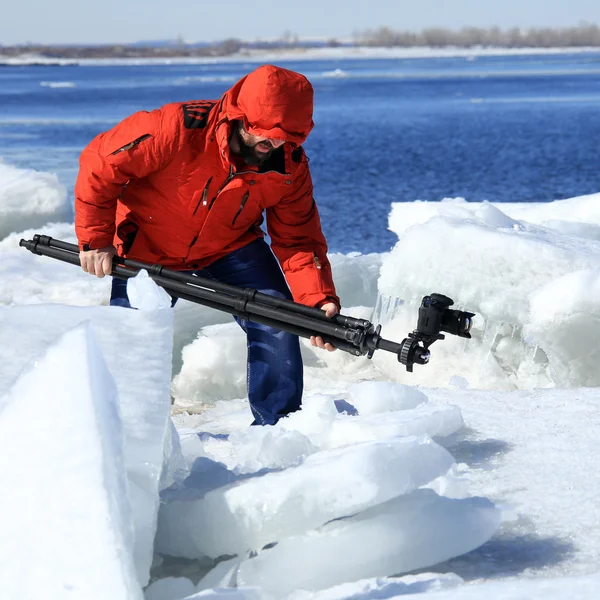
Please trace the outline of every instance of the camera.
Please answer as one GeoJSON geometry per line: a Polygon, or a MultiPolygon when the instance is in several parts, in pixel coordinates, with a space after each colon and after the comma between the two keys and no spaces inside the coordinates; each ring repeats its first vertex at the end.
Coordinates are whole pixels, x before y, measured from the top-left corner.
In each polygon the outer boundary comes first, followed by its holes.
{"type": "Polygon", "coordinates": [[[414,364],[428,364],[430,356],[429,346],[437,340],[444,339],[443,332],[465,338],[471,338],[470,330],[475,313],[450,309],[454,302],[451,298],[441,294],[433,293],[423,297],[419,310],[417,328],[402,341],[398,353],[398,359],[400,363],[406,366],[407,371],[412,372],[414,364]]]}

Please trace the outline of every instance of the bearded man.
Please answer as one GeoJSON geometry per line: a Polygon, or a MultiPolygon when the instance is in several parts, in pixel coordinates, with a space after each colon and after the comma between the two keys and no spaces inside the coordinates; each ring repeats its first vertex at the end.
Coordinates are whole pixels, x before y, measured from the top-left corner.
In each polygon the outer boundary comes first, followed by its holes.
{"type": "MultiPolygon", "coordinates": [[[[246,75],[218,100],[201,100],[169,104],[151,112],[139,111],[97,137],[82,151],[75,191],[75,224],[83,270],[99,277],[111,274],[113,257],[117,255],[167,267],[317,307],[331,317],[340,311],[313,190],[308,161],[302,145],[313,127],[313,88],[304,75],[272,65],[263,65],[246,75]],[[270,245],[266,243],[261,225],[265,216],[270,245]]],[[[303,385],[303,370],[298,337],[254,322],[235,318],[248,336],[248,396],[255,424],[267,425],[300,408],[303,385]]],[[[126,280],[113,278],[110,305],[130,307],[126,280]]],[[[330,351],[335,349],[317,336],[310,343],[330,351]]]]}

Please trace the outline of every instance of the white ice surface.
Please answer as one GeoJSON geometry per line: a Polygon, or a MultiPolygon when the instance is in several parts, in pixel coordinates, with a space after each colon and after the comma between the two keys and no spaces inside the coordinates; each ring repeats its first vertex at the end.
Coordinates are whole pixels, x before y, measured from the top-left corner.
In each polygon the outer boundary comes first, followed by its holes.
{"type": "Polygon", "coordinates": [[[304,535],[284,539],[274,547],[242,562],[237,575],[238,585],[256,585],[282,598],[299,589],[320,590],[346,581],[351,572],[353,579],[360,579],[402,573],[436,564],[476,548],[488,540],[500,524],[500,515],[491,502],[483,498],[451,499],[438,496],[434,491],[422,489],[394,499],[346,519],[332,522],[317,531],[310,531],[304,535]]]}
{"type": "MultiPolygon", "coordinates": [[[[378,315],[385,322],[383,334],[391,336],[415,327],[418,303],[423,295],[439,291],[455,300],[455,308],[476,312],[471,341],[453,338],[431,348],[432,360],[447,366],[425,374],[423,370],[410,379],[416,384],[448,386],[452,375],[463,375],[473,388],[506,389],[561,386],[568,387],[600,385],[597,344],[591,342],[600,336],[600,296],[595,291],[600,252],[600,194],[543,204],[514,204],[469,203],[456,199],[438,203],[395,203],[390,216],[390,227],[401,239],[384,259],[378,284],[381,295],[378,315]]],[[[394,370],[389,354],[374,358],[386,376],[394,370]]]]}
{"type": "Polygon", "coordinates": [[[41,356],[49,343],[79,323],[89,322],[116,383],[125,438],[124,454],[129,496],[133,509],[132,514],[135,531],[134,557],[139,581],[143,584],[147,583],[149,569],[152,559],[152,542],[155,532],[158,507],[158,488],[163,462],[164,445],[170,406],[169,384],[172,335],[172,313],[170,309],[158,311],[137,311],[113,307],[91,307],[83,308],[60,305],[32,305],[23,307],[0,308],[0,390],[8,389],[26,367],[41,356]]]}
{"type": "MultiPolygon", "coordinates": [[[[61,303],[82,306],[97,306],[103,304],[107,305],[110,294],[110,278],[106,277],[102,279],[91,277],[80,269],[66,263],[31,253],[18,245],[21,239],[30,240],[38,233],[71,243],[77,244],[73,223],[53,223],[18,233],[12,233],[0,241],[0,279],[3,283],[0,287],[0,306],[25,305],[47,303],[61,303]]],[[[16,223],[11,223],[8,227],[11,231],[15,230],[16,223]]]]}
{"type": "Polygon", "coordinates": [[[84,323],[62,335],[49,347],[41,341],[38,356],[5,395],[0,398],[0,529],[2,533],[0,548],[0,595],[8,600],[33,600],[41,597],[50,600],[71,598],[129,600],[142,599],[142,593],[136,577],[133,555],[134,535],[125,477],[123,439],[117,389],[88,323],[84,323]]]}
{"type": "Polygon", "coordinates": [[[68,202],[66,188],[59,181],[57,175],[26,169],[20,169],[2,162],[0,157],[0,239],[15,231],[19,231],[29,227],[40,227],[51,221],[63,221],[72,218],[72,211],[68,202]]]}
{"type": "MultiPolygon", "coordinates": [[[[243,577],[259,579],[285,561],[280,548],[290,545],[296,557],[307,556],[290,571],[295,581],[331,588],[308,592],[292,591],[303,600],[367,600],[452,586],[439,597],[593,599],[597,598],[600,531],[597,518],[598,392],[597,384],[598,288],[598,195],[547,204],[403,203],[390,223],[401,239],[392,252],[380,255],[331,255],[346,313],[362,317],[384,321],[383,336],[398,342],[415,327],[419,296],[435,291],[452,296],[457,307],[477,312],[471,341],[450,336],[432,346],[431,363],[407,374],[393,354],[377,350],[372,361],[339,352],[323,353],[302,342],[306,376],[304,409],[272,428],[247,428],[251,419],[242,383],[226,389],[245,369],[244,359],[235,353],[244,340],[234,324],[223,325],[224,343],[213,345],[219,357],[233,357],[229,362],[216,360],[210,372],[202,367],[206,357],[200,352],[189,354],[180,375],[175,419],[187,468],[207,466],[197,473],[206,493],[236,482],[256,480],[302,467],[310,457],[333,451],[358,453],[357,446],[410,435],[436,436],[458,463],[419,490],[364,510],[355,516],[288,537],[254,557],[240,556],[243,577]],[[407,510],[384,514],[387,505],[415,500],[415,514],[425,509],[428,497],[440,505],[441,528],[453,526],[443,506],[467,506],[474,495],[490,498],[502,512],[502,524],[487,543],[470,535],[484,535],[485,527],[468,528],[466,521],[478,513],[466,510],[461,533],[480,548],[441,563],[438,551],[465,551],[435,542],[427,522],[417,530],[429,574],[381,578],[343,567],[357,561],[365,570],[375,559],[361,545],[364,536],[386,542],[389,526],[378,530],[364,525],[366,513],[384,521],[406,518],[407,510]],[[326,547],[341,563],[332,568],[324,557],[316,569],[310,566],[326,547]],[[342,527],[346,542],[339,546],[328,534],[342,527]],[[375,302],[375,289],[385,292],[375,302]],[[180,411],[186,405],[194,414],[180,411]]],[[[122,321],[101,326],[92,318],[92,328],[120,393],[131,398],[123,415],[127,456],[128,434],[149,464],[143,466],[148,500],[156,495],[164,450],[138,443],[148,435],[157,443],[170,429],[148,426],[146,409],[168,386],[170,344],[165,343],[167,330],[154,320],[153,312],[102,308],[46,307],[0,309],[0,393],[10,388],[41,351],[91,311],[124,315],[122,321]],[[149,340],[156,340],[162,351],[149,350],[149,340]]],[[[107,302],[109,281],[90,277],[71,266],[33,255],[18,246],[18,240],[38,232],[73,241],[71,224],[46,225],[36,229],[0,240],[0,305],[45,304],[98,305],[107,302]]],[[[208,338],[216,335],[207,326],[229,322],[229,316],[180,302],[176,310],[176,349],[189,345],[200,327],[208,338]]],[[[176,562],[155,560],[154,578],[181,572],[197,583],[211,565],[176,562]]],[[[264,589],[207,590],[204,578],[204,597],[270,598],[264,589]]],[[[398,543],[375,563],[389,572],[404,557],[398,543]]],[[[179,459],[163,475],[162,484],[181,492],[179,459]]],[[[235,586],[237,565],[217,564],[232,571],[216,583],[235,586]]],[[[145,538],[142,560],[149,564],[152,540],[145,538]]],[[[316,489],[304,489],[304,500],[322,499],[316,489]]],[[[165,450],[177,459],[177,440],[165,450]]],[[[267,588],[280,585],[276,577],[268,576],[267,588]]],[[[331,465],[330,480],[344,475],[331,465]]],[[[10,232],[20,221],[5,219],[10,232]]],[[[25,432],[31,416],[21,415],[25,432]]],[[[278,497],[286,498],[286,490],[277,489],[278,497]]]]}
{"type": "Polygon", "coordinates": [[[173,600],[180,599],[194,595],[196,593],[196,589],[193,583],[190,579],[183,577],[167,577],[154,582],[147,587],[144,594],[146,600],[173,600]]]}
{"type": "MultiPolygon", "coordinates": [[[[202,487],[206,482],[200,481],[198,490],[194,490],[194,483],[190,481],[181,500],[174,496],[161,512],[156,547],[157,552],[189,558],[241,554],[249,550],[259,550],[268,543],[318,527],[331,520],[351,515],[400,495],[408,493],[446,474],[454,462],[450,453],[424,436],[419,438],[407,437],[355,444],[349,447],[315,453],[307,457],[297,466],[244,478],[207,492],[202,487]]],[[[202,470],[200,478],[206,475],[202,470]]]]}

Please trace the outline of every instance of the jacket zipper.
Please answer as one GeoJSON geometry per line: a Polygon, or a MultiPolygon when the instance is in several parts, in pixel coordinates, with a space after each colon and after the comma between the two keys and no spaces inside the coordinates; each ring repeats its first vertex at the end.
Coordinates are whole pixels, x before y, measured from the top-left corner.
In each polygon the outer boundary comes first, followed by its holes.
{"type": "Polygon", "coordinates": [[[235,223],[237,219],[241,213],[247,201],[249,196],[249,192],[246,192],[242,198],[240,205],[240,206],[234,217],[232,222],[232,226],[236,224],[235,223]]]}
{"type": "MultiPolygon", "coordinates": [[[[235,174],[233,166],[231,164],[228,176],[224,182],[217,191],[215,195],[211,200],[207,210],[210,211],[219,194],[233,178],[235,174]]],[[[242,199],[240,206],[232,222],[232,226],[234,225],[238,217],[242,211],[246,203],[249,196],[249,192],[246,192],[242,199]]],[[[273,172],[280,172],[273,170],[271,170],[264,173],[258,173],[254,171],[240,171],[236,174],[246,174],[250,173],[256,175],[261,175],[273,172]]],[[[206,186],[201,199],[201,202],[207,201],[206,200],[208,192],[208,187],[212,178],[210,179],[206,186]]],[[[194,239],[190,247],[195,243],[199,236],[198,234],[194,239]]],[[[193,213],[197,212],[198,205],[193,213]]],[[[318,267],[320,270],[320,263],[318,267]]]]}
{"type": "Polygon", "coordinates": [[[201,203],[205,205],[206,206],[209,187],[212,181],[212,177],[210,177],[206,184],[201,197],[196,207],[193,212],[193,215],[195,215],[201,203]]]}
{"type": "Polygon", "coordinates": [[[150,134],[144,134],[133,141],[127,144],[116,150],[110,154],[112,156],[122,152],[127,151],[138,145],[138,144],[153,136],[150,134]]]}
{"type": "Polygon", "coordinates": [[[234,173],[233,166],[230,166],[229,174],[226,180],[218,190],[215,195],[211,200],[207,210],[211,209],[218,196],[228,183],[233,179],[234,175],[250,174],[257,175],[263,175],[268,173],[275,172],[279,173],[278,171],[272,170],[268,171],[264,173],[259,173],[255,171],[239,171],[236,173],[234,173]]]}
{"type": "MultiPolygon", "coordinates": [[[[219,194],[226,186],[230,182],[234,175],[234,171],[233,166],[230,166],[230,170],[227,178],[223,184],[220,187],[210,202],[207,210],[210,211],[215,201],[219,194]]],[[[212,176],[208,182],[204,189],[201,201],[203,202],[207,199],[209,185],[212,179],[212,176]]],[[[197,240],[200,234],[199,234],[194,237],[192,242],[189,247],[191,248],[197,240]]]]}
{"type": "Polygon", "coordinates": [[[313,257],[314,263],[317,269],[320,270],[322,269],[321,263],[316,253],[313,253],[313,257]]]}
{"type": "MultiPolygon", "coordinates": [[[[249,192],[246,192],[241,201],[240,206],[234,217],[231,225],[233,226],[244,208],[249,196],[249,192]]],[[[270,170],[263,173],[259,173],[255,171],[238,171],[237,174],[239,175],[243,174],[264,175],[268,173],[275,172],[279,172],[274,170],[270,170]]],[[[218,195],[225,185],[230,181],[233,175],[230,169],[230,176],[223,186],[219,190],[216,195],[218,195]]],[[[214,202],[216,198],[216,196],[211,202],[211,207],[214,202]]],[[[317,267],[320,268],[320,265],[317,267]]]]}

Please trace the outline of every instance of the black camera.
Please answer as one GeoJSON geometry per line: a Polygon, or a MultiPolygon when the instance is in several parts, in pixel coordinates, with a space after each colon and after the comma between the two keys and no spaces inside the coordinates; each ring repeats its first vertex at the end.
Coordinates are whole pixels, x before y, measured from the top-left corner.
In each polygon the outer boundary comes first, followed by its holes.
{"type": "Polygon", "coordinates": [[[417,329],[411,333],[401,342],[398,357],[399,362],[406,366],[407,371],[412,372],[414,364],[427,364],[430,357],[429,346],[437,340],[445,339],[441,331],[464,338],[471,338],[470,331],[474,313],[450,309],[454,302],[451,298],[438,293],[433,293],[423,298],[419,310],[417,329]]]}

